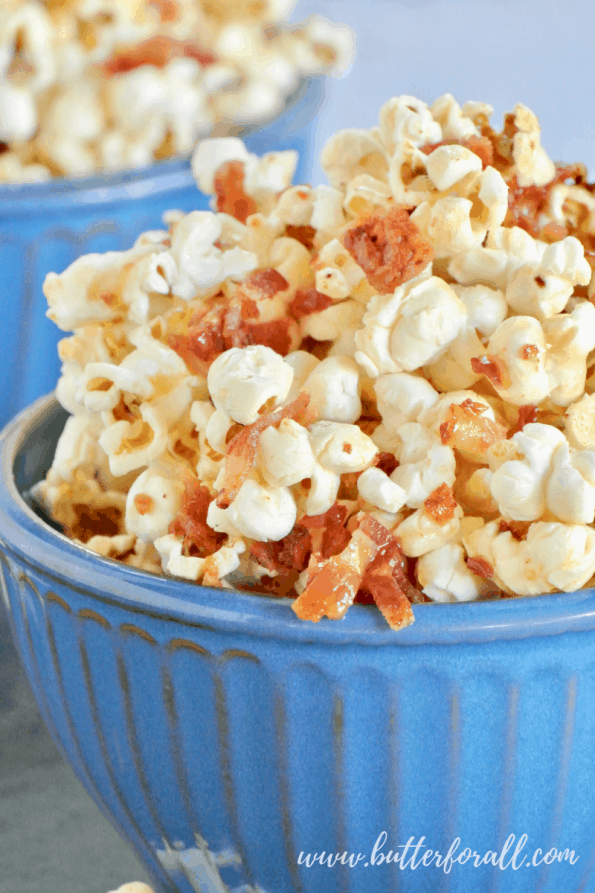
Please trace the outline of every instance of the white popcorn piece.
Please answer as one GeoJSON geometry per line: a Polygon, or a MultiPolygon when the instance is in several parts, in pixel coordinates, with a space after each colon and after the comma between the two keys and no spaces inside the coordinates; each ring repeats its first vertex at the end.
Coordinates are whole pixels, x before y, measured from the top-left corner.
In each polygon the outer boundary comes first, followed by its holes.
{"type": "Polygon", "coordinates": [[[29,140],[34,134],[38,125],[37,112],[33,96],[29,91],[11,84],[0,84],[0,140],[5,143],[19,142],[29,140]]]}
{"type": "Polygon", "coordinates": [[[491,588],[487,582],[467,568],[465,560],[465,551],[461,545],[447,543],[442,546],[421,556],[416,566],[417,579],[425,595],[437,602],[463,602],[475,600],[491,588]]]}
{"type": "Polygon", "coordinates": [[[584,394],[579,400],[568,407],[564,422],[566,436],[571,447],[581,450],[595,448],[595,394],[584,394]]]}
{"type": "Polygon", "coordinates": [[[164,573],[190,580],[197,581],[201,578],[204,572],[205,559],[195,556],[182,556],[183,540],[172,534],[168,534],[154,541],[154,545],[160,557],[164,573]]]}
{"type": "Polygon", "coordinates": [[[419,509],[409,516],[396,527],[394,533],[400,540],[403,552],[408,557],[418,557],[439,548],[454,538],[458,533],[463,515],[463,511],[459,505],[454,509],[454,516],[444,524],[438,524],[434,518],[423,508],[419,509]]]}
{"type": "Polygon", "coordinates": [[[206,441],[210,448],[217,454],[224,455],[226,451],[226,437],[230,429],[233,425],[234,421],[225,410],[219,409],[215,409],[210,415],[204,428],[204,433],[206,441]]]}
{"type": "Polygon", "coordinates": [[[274,400],[277,405],[284,400],[290,389],[293,377],[293,369],[272,349],[262,345],[252,345],[245,348],[232,348],[219,356],[210,366],[207,379],[210,394],[216,408],[228,414],[234,421],[244,425],[252,424],[258,418],[259,412],[267,401],[274,400]]]}
{"type": "Polygon", "coordinates": [[[565,407],[579,399],[585,390],[587,366],[587,357],[595,347],[595,308],[589,301],[585,300],[577,303],[571,313],[562,314],[545,320],[543,324],[544,336],[548,344],[545,366],[549,383],[549,397],[554,404],[565,407]]]}
{"type": "Polygon", "coordinates": [[[360,174],[352,179],[347,186],[345,198],[343,204],[346,213],[352,218],[389,209],[392,203],[392,195],[390,187],[385,183],[367,174],[360,174]]]}
{"type": "MultiPolygon", "coordinates": [[[[318,312],[309,314],[304,318],[301,324],[301,331],[304,336],[310,336],[320,341],[330,340],[335,342],[342,338],[342,344],[346,342],[346,338],[350,336],[354,338],[356,332],[360,327],[365,309],[356,300],[347,300],[332,305],[318,312]]],[[[333,350],[337,347],[335,343],[333,350]]]]}
{"type": "Polygon", "coordinates": [[[242,485],[231,505],[225,510],[231,522],[241,535],[263,542],[280,540],[291,531],[295,523],[297,512],[296,505],[290,490],[285,487],[262,486],[254,480],[248,479],[242,485]]]}
{"type": "Polygon", "coordinates": [[[541,145],[540,136],[540,128],[536,116],[524,105],[519,103],[513,108],[514,124],[517,130],[513,137],[513,158],[519,186],[523,187],[532,186],[543,186],[552,180],[555,174],[555,165],[549,158],[541,145]]]}
{"type": "Polygon", "coordinates": [[[452,289],[441,279],[434,275],[420,281],[412,280],[394,291],[394,295],[378,296],[371,299],[363,319],[364,327],[355,336],[358,349],[355,358],[372,378],[391,372],[411,372],[437,359],[440,353],[455,339],[466,324],[467,316],[465,307],[452,289]]]}
{"type": "Polygon", "coordinates": [[[128,882],[118,888],[117,890],[111,891],[111,893],[153,893],[152,889],[147,885],[141,882],[128,882]]]}
{"type": "Polygon", "coordinates": [[[465,538],[464,545],[469,555],[485,558],[495,568],[494,582],[505,591],[528,596],[545,594],[558,590],[568,592],[576,591],[585,585],[595,571],[595,530],[585,525],[538,521],[530,526],[525,540],[516,541],[509,531],[498,533],[498,522],[492,522],[479,531],[474,532],[465,538]]]}
{"type": "Polygon", "coordinates": [[[450,406],[454,404],[459,405],[470,400],[485,407],[481,416],[494,421],[495,415],[492,407],[485,397],[471,390],[461,390],[441,394],[433,404],[422,411],[419,416],[417,421],[436,435],[440,435],[440,426],[448,419],[450,406]]]}
{"type": "Polygon", "coordinates": [[[285,189],[279,198],[274,211],[275,216],[279,218],[285,225],[300,226],[309,226],[314,207],[314,191],[311,186],[305,185],[299,185],[285,189]]]}
{"type": "Polygon", "coordinates": [[[511,438],[510,447],[522,458],[516,458],[505,461],[495,469],[490,483],[491,493],[498,503],[500,511],[507,518],[524,521],[533,521],[542,517],[546,508],[546,487],[548,478],[552,471],[552,463],[555,451],[566,442],[563,433],[551,426],[536,423],[526,425],[511,438]]]}
{"type": "Polygon", "coordinates": [[[344,194],[342,190],[329,185],[320,185],[314,188],[314,202],[310,225],[320,232],[331,236],[342,229],[346,222],[346,218],[343,209],[344,194]]]}
{"type": "Polygon", "coordinates": [[[385,425],[395,431],[404,423],[410,421],[416,421],[422,413],[435,405],[439,396],[437,392],[427,380],[420,376],[407,373],[387,373],[374,380],[374,390],[377,400],[378,409],[385,425]]]}
{"type": "Polygon", "coordinates": [[[387,177],[388,169],[388,156],[383,146],[369,131],[357,129],[345,129],[337,132],[327,141],[322,150],[320,160],[321,165],[327,176],[332,187],[343,189],[356,175],[366,173],[380,180],[387,177]]]}
{"type": "Polygon", "coordinates": [[[471,215],[473,204],[469,199],[455,196],[445,196],[432,203],[424,202],[418,205],[411,218],[425,238],[434,246],[436,259],[440,260],[469,250],[480,245],[485,237],[485,229],[474,227],[471,215]]]}
{"type": "Polygon", "coordinates": [[[475,327],[467,326],[441,356],[437,360],[426,367],[426,372],[430,377],[435,388],[441,391],[456,391],[470,388],[481,376],[474,371],[471,364],[473,358],[484,353],[484,346],[477,334],[475,327]]]}
{"type": "Polygon", "coordinates": [[[441,126],[433,117],[431,109],[423,101],[411,96],[404,95],[388,100],[381,108],[379,114],[379,126],[382,140],[388,151],[392,155],[397,145],[406,140],[410,141],[413,145],[418,146],[440,142],[443,137],[441,126]]]}
{"type": "Polygon", "coordinates": [[[149,468],[140,474],[127,494],[125,523],[128,530],[144,542],[153,542],[157,539],[166,535],[170,525],[178,513],[184,488],[182,481],[174,477],[175,469],[171,469],[174,474],[166,476],[155,468],[149,468]]]}
{"type": "Polygon", "coordinates": [[[214,192],[214,182],[216,173],[221,166],[230,161],[238,161],[244,164],[245,168],[252,167],[257,163],[257,157],[249,152],[241,139],[233,137],[206,138],[198,142],[192,155],[191,164],[192,173],[201,192],[211,196],[214,192]]]}
{"type": "Polygon", "coordinates": [[[349,297],[365,277],[365,273],[353,259],[349,252],[338,239],[332,239],[319,252],[317,264],[323,269],[317,269],[315,278],[317,290],[336,300],[340,300],[349,297]]]}
{"type": "Polygon", "coordinates": [[[482,164],[479,156],[463,146],[454,144],[439,146],[428,155],[426,163],[426,171],[434,186],[440,191],[446,191],[456,184],[470,173],[479,173],[482,169],[482,164]]]}
{"type": "Polygon", "coordinates": [[[519,406],[531,404],[538,405],[550,394],[551,385],[546,366],[546,358],[547,344],[545,332],[538,320],[529,316],[520,316],[507,318],[491,335],[485,354],[501,361],[503,369],[502,381],[491,381],[500,396],[509,402],[519,406]]]}
{"type": "Polygon", "coordinates": [[[287,487],[296,484],[310,476],[314,468],[315,460],[310,441],[308,430],[291,419],[283,419],[277,428],[270,426],[261,433],[259,444],[259,467],[264,478],[270,486],[287,487]]]}
{"type": "Polygon", "coordinates": [[[569,444],[565,440],[555,451],[552,458],[552,468],[546,484],[546,505],[550,512],[565,523],[591,524],[595,517],[595,450],[584,450],[571,455],[569,444]]]}
{"type": "Polygon", "coordinates": [[[311,485],[305,497],[300,500],[300,508],[309,516],[314,516],[322,514],[329,510],[336,501],[341,481],[340,474],[330,471],[316,461],[310,477],[311,485]]]}
{"type": "Polygon", "coordinates": [[[461,108],[452,95],[448,93],[435,100],[431,105],[430,110],[434,120],[440,124],[442,133],[442,139],[462,139],[479,135],[474,119],[479,113],[489,118],[493,111],[492,107],[481,103],[468,102],[461,108]]]}
{"type": "Polygon", "coordinates": [[[318,421],[309,427],[311,447],[317,462],[327,470],[339,475],[345,473],[361,471],[370,466],[377,453],[376,447],[370,437],[363,433],[357,425],[348,424],[331,421],[318,421]]]}
{"type": "Polygon", "coordinates": [[[450,487],[454,484],[456,462],[454,453],[451,447],[442,444],[439,436],[422,425],[414,422],[409,422],[396,429],[402,443],[394,453],[400,464],[389,478],[406,492],[406,505],[411,508],[420,508],[431,493],[444,482],[450,487]]]}
{"type": "Polygon", "coordinates": [[[360,375],[358,367],[354,360],[346,356],[333,356],[321,361],[308,376],[303,387],[310,392],[312,405],[316,407],[320,418],[329,422],[355,422],[361,414],[360,385],[360,375]]]}
{"type": "Polygon", "coordinates": [[[293,369],[294,373],[292,383],[289,391],[285,399],[281,405],[285,406],[290,403],[297,397],[299,392],[304,386],[307,379],[312,372],[316,369],[320,362],[315,356],[303,350],[297,350],[289,353],[284,357],[284,361],[293,369]]]}
{"type": "Polygon", "coordinates": [[[393,481],[380,468],[367,468],[359,477],[357,482],[358,492],[363,499],[385,512],[396,513],[405,505],[407,494],[404,489],[393,481]]]}
{"type": "Polygon", "coordinates": [[[174,228],[171,239],[171,255],[177,265],[178,277],[172,288],[173,294],[185,300],[190,300],[200,293],[212,294],[226,278],[240,279],[257,268],[258,262],[256,255],[239,247],[233,247],[223,250],[214,245],[224,234],[225,216],[205,211],[197,211],[188,213],[174,228]]]}

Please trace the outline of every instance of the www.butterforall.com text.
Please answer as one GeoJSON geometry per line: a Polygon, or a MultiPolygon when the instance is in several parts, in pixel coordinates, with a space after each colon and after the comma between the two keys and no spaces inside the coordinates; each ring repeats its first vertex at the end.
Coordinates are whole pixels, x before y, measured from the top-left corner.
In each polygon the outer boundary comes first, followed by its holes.
{"type": "Polygon", "coordinates": [[[318,853],[300,853],[297,859],[298,864],[310,868],[317,864],[330,868],[340,864],[353,868],[360,865],[367,868],[387,864],[395,864],[402,870],[414,870],[420,867],[434,867],[448,873],[457,865],[464,865],[468,863],[477,868],[487,864],[502,870],[516,870],[524,866],[535,867],[566,861],[573,865],[581,858],[573,850],[552,848],[546,851],[538,847],[531,852],[527,848],[528,836],[524,833],[517,842],[515,834],[510,834],[501,850],[478,853],[468,847],[462,848],[460,838],[454,839],[445,855],[428,847],[423,836],[417,842],[414,837],[410,837],[406,844],[398,845],[394,850],[385,848],[388,834],[383,830],[376,840],[370,856],[360,853],[333,853],[322,851],[318,853]]]}

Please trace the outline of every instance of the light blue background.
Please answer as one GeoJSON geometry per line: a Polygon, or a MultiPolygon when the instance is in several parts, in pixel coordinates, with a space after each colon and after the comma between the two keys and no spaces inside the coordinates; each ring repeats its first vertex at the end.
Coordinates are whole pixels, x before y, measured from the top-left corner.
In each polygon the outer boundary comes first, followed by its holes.
{"type": "MultiPolygon", "coordinates": [[[[553,160],[584,161],[595,172],[595,2],[588,0],[444,0],[435,3],[423,0],[298,0],[291,17],[293,21],[314,13],[348,24],[357,31],[357,58],[348,77],[339,80],[329,79],[328,97],[317,130],[316,158],[329,135],[343,127],[373,127],[381,104],[394,95],[410,94],[429,102],[450,91],[460,103],[476,99],[494,105],[493,125],[500,130],[502,115],[520,101],[537,113],[542,127],[542,143],[553,160]]],[[[318,164],[313,173],[313,183],[326,182],[318,164]]]]}

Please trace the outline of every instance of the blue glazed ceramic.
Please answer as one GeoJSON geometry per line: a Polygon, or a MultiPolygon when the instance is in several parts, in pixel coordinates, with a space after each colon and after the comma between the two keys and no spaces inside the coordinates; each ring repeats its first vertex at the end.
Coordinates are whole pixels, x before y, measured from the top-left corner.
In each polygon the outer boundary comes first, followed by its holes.
{"type": "MultiPolygon", "coordinates": [[[[2,360],[0,379],[0,428],[20,409],[54,387],[59,376],[58,342],[64,335],[45,315],[47,305],[41,287],[49,271],[61,272],[81,254],[130,248],[141,232],[162,227],[162,214],[171,208],[187,211],[208,208],[208,198],[199,192],[191,174],[189,160],[159,163],[143,170],[72,180],[60,179],[37,185],[9,185],[0,187],[0,314],[0,353],[2,360]]],[[[257,154],[278,150],[297,149],[300,155],[295,182],[308,182],[311,166],[311,130],[323,97],[322,77],[303,81],[297,92],[292,95],[284,112],[267,125],[241,133],[249,150],[257,154]]]]}
{"type": "Polygon", "coordinates": [[[416,624],[392,633],[374,608],[354,605],[341,622],[299,622],[285,601],[214,589],[141,572],[91,554],[52,529],[28,505],[23,495],[47,470],[66,415],[51,397],[39,401],[7,426],[0,440],[0,559],[6,603],[21,658],[46,723],[86,790],[142,859],[160,893],[522,893],[593,893],[595,889],[595,595],[593,591],[475,604],[415,606],[416,624]],[[391,851],[406,855],[401,862],[382,860],[391,851]],[[460,861],[436,864],[436,851],[460,861]],[[329,868],[328,854],[347,854],[329,868]]]}

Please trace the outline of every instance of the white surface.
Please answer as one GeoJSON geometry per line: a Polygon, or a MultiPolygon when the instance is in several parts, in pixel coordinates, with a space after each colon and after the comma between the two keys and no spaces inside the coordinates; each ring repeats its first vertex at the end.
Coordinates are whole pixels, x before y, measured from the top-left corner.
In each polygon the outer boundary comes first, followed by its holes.
{"type": "MultiPolygon", "coordinates": [[[[583,161],[595,172],[595,80],[591,77],[592,37],[595,26],[595,4],[590,0],[443,0],[298,0],[292,15],[292,21],[316,13],[348,24],[357,31],[357,58],[348,76],[338,80],[329,77],[326,104],[320,116],[315,149],[317,159],[326,138],[342,127],[369,127],[375,124],[380,105],[393,95],[410,94],[429,102],[448,91],[461,103],[469,99],[485,101],[495,106],[492,121],[499,130],[503,114],[520,101],[531,108],[540,118],[544,148],[554,160],[583,161]]],[[[325,182],[319,164],[315,165],[313,183],[325,182]]]]}

